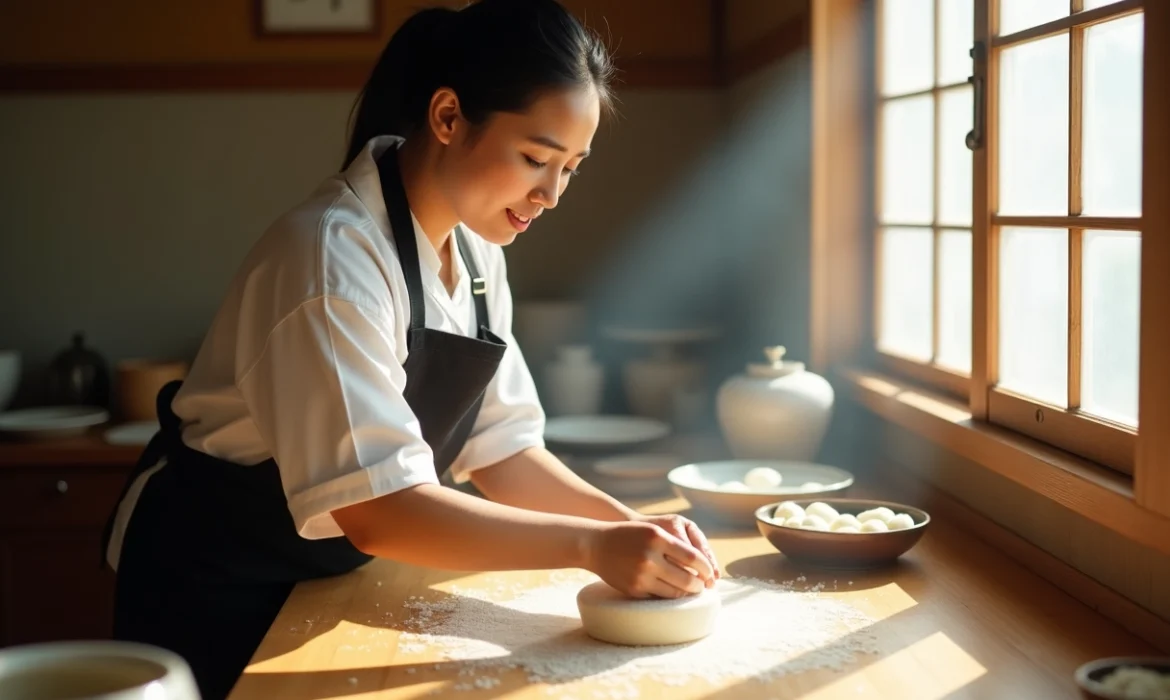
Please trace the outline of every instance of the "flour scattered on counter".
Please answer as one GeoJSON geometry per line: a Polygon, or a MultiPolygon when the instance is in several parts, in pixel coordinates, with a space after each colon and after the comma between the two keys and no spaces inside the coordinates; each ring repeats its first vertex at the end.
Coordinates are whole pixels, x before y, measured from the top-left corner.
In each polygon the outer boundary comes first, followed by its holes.
{"type": "Polygon", "coordinates": [[[562,576],[548,585],[533,589],[513,585],[435,593],[427,598],[413,596],[403,604],[412,613],[399,640],[399,652],[409,654],[430,651],[445,660],[461,662],[461,675],[475,675],[475,680],[453,686],[488,687],[478,684],[499,681],[491,676],[508,669],[523,669],[531,682],[546,683],[556,695],[579,690],[571,685],[588,678],[595,698],[637,698],[637,679],[648,677],[674,686],[704,680],[713,683],[752,678],[764,681],[787,674],[821,668],[838,669],[853,662],[859,654],[876,653],[876,636],[866,628],[875,621],[848,603],[819,595],[824,583],[800,590],[790,581],[781,583],[746,578],[724,579],[718,583],[723,605],[716,629],[711,636],[689,645],[638,648],[609,645],[589,638],[581,629],[575,598],[577,591],[595,576],[562,576]]]}

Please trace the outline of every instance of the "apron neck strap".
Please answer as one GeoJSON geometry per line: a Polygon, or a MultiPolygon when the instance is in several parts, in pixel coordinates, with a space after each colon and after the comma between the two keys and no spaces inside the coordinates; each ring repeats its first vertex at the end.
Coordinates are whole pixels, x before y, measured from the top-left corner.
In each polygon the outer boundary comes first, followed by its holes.
{"type": "Polygon", "coordinates": [[[410,331],[421,331],[425,326],[425,308],[418,248],[409,206],[401,176],[397,155],[398,148],[388,148],[378,159],[377,163],[382,192],[392,230],[392,239],[397,250],[408,292],[410,311],[410,331]]]}
{"type": "MultiPolygon", "coordinates": [[[[409,206],[399,167],[396,148],[388,148],[378,159],[377,165],[384,200],[393,234],[392,239],[397,250],[408,292],[410,311],[410,331],[421,331],[425,326],[425,305],[418,248],[409,206]]],[[[476,264],[462,226],[457,225],[454,232],[457,246],[471,280],[471,290],[475,307],[477,324],[490,330],[486,301],[486,281],[476,264]]]]}

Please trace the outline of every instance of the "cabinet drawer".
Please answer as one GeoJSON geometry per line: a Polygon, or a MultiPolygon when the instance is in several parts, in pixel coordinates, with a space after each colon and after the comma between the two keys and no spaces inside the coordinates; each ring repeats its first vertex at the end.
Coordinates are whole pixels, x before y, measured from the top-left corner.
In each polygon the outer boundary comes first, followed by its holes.
{"type": "Polygon", "coordinates": [[[0,472],[0,530],[16,530],[102,527],[116,503],[131,467],[56,468],[47,466],[25,469],[7,469],[0,472]]]}

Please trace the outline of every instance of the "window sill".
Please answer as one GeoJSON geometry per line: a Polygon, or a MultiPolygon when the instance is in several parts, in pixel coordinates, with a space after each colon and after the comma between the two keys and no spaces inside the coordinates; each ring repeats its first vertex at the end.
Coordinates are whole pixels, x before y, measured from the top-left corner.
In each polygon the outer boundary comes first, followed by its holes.
{"type": "Polygon", "coordinates": [[[854,399],[882,418],[909,430],[957,454],[1142,545],[1170,555],[1170,519],[1139,505],[1135,500],[1132,478],[1013,432],[974,420],[965,404],[954,399],[869,370],[847,368],[838,374],[851,388],[854,399]]]}

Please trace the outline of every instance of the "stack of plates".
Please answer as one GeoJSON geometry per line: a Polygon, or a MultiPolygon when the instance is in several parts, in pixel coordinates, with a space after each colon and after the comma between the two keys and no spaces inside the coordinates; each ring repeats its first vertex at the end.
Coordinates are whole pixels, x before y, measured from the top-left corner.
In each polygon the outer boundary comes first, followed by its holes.
{"type": "Polygon", "coordinates": [[[665,493],[670,488],[665,475],[683,462],[673,456],[654,449],[671,434],[670,424],[648,418],[624,415],[582,415],[549,418],[544,435],[548,447],[572,468],[597,487],[616,496],[647,496],[665,493]]]}

